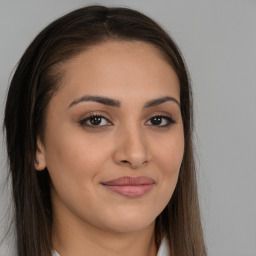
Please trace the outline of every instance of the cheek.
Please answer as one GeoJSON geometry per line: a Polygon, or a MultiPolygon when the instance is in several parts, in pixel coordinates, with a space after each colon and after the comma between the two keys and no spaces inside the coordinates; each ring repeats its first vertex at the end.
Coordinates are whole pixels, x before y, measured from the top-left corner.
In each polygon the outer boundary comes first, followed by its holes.
{"type": "Polygon", "coordinates": [[[158,141],[157,146],[155,151],[156,159],[158,160],[158,164],[162,166],[162,169],[166,170],[166,171],[171,173],[171,170],[175,171],[175,170],[179,169],[183,158],[184,150],[184,135],[183,130],[182,128],[178,128],[172,132],[169,136],[164,137],[159,140],[158,141]]]}
{"type": "MultiPolygon", "coordinates": [[[[69,209],[78,210],[80,205],[84,205],[85,202],[93,208],[94,200],[92,199],[97,199],[97,195],[95,189],[100,174],[104,169],[104,167],[110,158],[110,152],[111,150],[106,137],[105,139],[90,135],[85,135],[84,131],[78,132],[68,132],[69,129],[58,130],[58,136],[54,136],[48,137],[50,147],[47,148],[46,156],[47,160],[47,166],[53,185],[53,200],[57,205],[60,199],[69,209]]],[[[50,136],[54,134],[49,132],[50,136]]]]}
{"type": "Polygon", "coordinates": [[[56,133],[49,130],[46,140],[49,146],[45,145],[47,149],[46,154],[46,164],[54,184],[55,183],[62,184],[63,187],[68,186],[72,186],[83,183],[86,184],[101,171],[101,167],[109,160],[110,149],[107,142],[109,140],[105,137],[100,135],[96,136],[86,134],[82,129],[77,131],[70,131],[67,127],[63,127],[56,133]]]}
{"type": "Polygon", "coordinates": [[[168,194],[169,200],[176,186],[177,181],[179,174],[181,164],[183,159],[184,149],[184,139],[183,130],[181,129],[176,133],[172,134],[169,139],[164,140],[159,143],[158,150],[155,151],[155,156],[156,164],[158,165],[158,169],[161,170],[162,188],[163,194],[165,189],[166,196],[168,194]]]}

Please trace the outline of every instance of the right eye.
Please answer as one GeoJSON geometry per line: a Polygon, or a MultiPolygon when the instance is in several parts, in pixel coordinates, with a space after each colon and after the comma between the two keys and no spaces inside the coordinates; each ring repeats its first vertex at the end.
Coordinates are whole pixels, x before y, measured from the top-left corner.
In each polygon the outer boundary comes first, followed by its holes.
{"type": "Polygon", "coordinates": [[[86,126],[92,128],[100,128],[104,126],[108,126],[112,124],[111,123],[107,118],[102,115],[96,115],[94,114],[79,121],[80,125],[82,126],[86,126]]]}

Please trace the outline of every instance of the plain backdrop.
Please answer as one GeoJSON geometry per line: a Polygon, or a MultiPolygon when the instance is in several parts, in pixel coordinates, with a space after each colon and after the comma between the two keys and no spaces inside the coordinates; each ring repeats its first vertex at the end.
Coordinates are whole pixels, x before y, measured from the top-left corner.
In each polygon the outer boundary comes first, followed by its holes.
{"type": "MultiPolygon", "coordinates": [[[[210,256],[256,256],[256,103],[256,0],[225,1],[189,0],[121,0],[117,1],[47,0],[42,1],[28,0],[10,0],[6,1],[0,0],[0,120],[2,124],[4,104],[8,85],[12,71],[25,49],[39,31],[56,18],[76,8],[91,4],[99,4],[123,6],[134,8],[143,12],[158,21],[173,37],[183,52],[192,78],[195,108],[195,122],[196,126],[195,141],[199,182],[200,198],[205,236],[208,250],[210,256]]],[[[10,190],[6,181],[5,146],[1,132],[0,141],[1,164],[0,169],[0,237],[2,237],[11,215],[6,211],[10,204],[10,190]]],[[[16,255],[12,245],[12,235],[0,246],[0,256],[16,255]]]]}

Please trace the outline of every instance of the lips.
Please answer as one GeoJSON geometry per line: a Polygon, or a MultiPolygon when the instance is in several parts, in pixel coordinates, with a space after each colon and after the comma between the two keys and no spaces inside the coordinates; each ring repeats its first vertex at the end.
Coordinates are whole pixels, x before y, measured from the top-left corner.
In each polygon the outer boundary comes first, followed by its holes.
{"type": "Polygon", "coordinates": [[[104,187],[111,191],[126,197],[133,198],[141,197],[142,196],[147,193],[152,189],[155,184],[154,180],[148,177],[143,176],[135,177],[131,177],[125,176],[127,177],[123,177],[116,179],[115,179],[101,183],[104,187]]]}

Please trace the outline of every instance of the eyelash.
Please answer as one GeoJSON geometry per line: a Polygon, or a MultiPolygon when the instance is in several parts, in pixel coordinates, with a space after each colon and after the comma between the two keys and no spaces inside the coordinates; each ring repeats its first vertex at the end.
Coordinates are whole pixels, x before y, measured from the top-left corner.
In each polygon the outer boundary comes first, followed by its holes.
{"type": "MultiPolygon", "coordinates": [[[[104,115],[96,114],[91,114],[90,116],[83,119],[79,121],[79,122],[81,126],[85,126],[94,129],[99,129],[106,126],[111,126],[112,124],[104,115]],[[99,125],[87,124],[88,121],[92,121],[91,118],[99,118],[100,123],[101,123],[103,118],[104,119],[109,123],[106,125],[99,125]]],[[[177,122],[172,118],[172,117],[164,115],[158,114],[159,115],[154,115],[150,118],[148,119],[146,123],[151,120],[151,123],[153,118],[157,118],[158,120],[161,119],[161,123],[163,122],[163,118],[167,123],[164,125],[153,125],[152,123],[152,126],[155,126],[159,128],[166,128],[177,122]]],[[[150,126],[149,124],[148,126],[150,126]]]]}
{"type": "Polygon", "coordinates": [[[83,126],[84,126],[97,129],[102,127],[105,126],[110,126],[112,124],[107,118],[105,116],[97,114],[91,114],[90,116],[83,119],[79,121],[80,125],[83,126]],[[89,120],[93,118],[98,118],[107,120],[108,123],[111,123],[111,124],[107,125],[95,125],[91,124],[91,125],[86,124],[87,121],[91,121],[89,120]]]}

